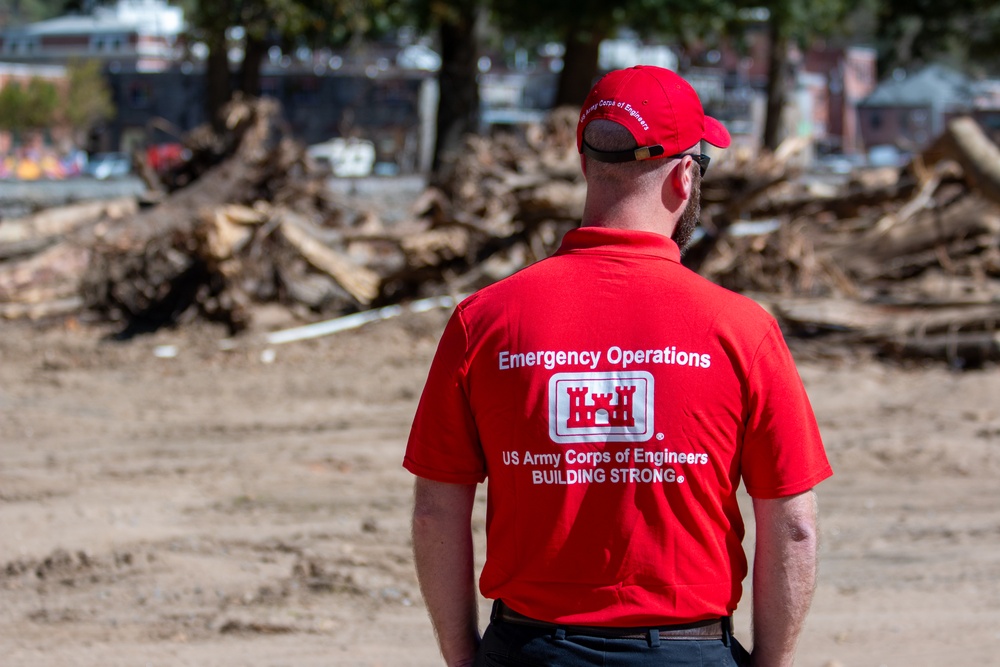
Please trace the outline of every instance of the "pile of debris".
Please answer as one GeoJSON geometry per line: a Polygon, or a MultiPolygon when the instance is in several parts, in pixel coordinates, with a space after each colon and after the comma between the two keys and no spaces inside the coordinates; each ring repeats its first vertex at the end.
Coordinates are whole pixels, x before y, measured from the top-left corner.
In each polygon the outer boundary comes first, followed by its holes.
{"type": "Polygon", "coordinates": [[[828,192],[797,193],[765,198],[745,211],[751,219],[779,218],[782,223],[766,234],[722,237],[700,268],[703,274],[728,288],[751,294],[771,309],[791,335],[819,339],[827,349],[864,346],[888,357],[929,357],[945,360],[957,367],[977,366],[1000,359],[1000,151],[971,118],[956,118],[946,131],[933,145],[904,168],[860,173],[844,187],[828,192]]]}
{"type": "MultiPolygon", "coordinates": [[[[328,187],[329,173],[313,164],[287,130],[277,103],[269,100],[237,100],[228,107],[223,135],[204,129],[191,134],[192,159],[172,182],[187,184],[142,207],[129,200],[81,204],[0,223],[0,316],[36,318],[84,311],[120,323],[127,334],[202,318],[225,323],[234,334],[250,324],[255,304],[277,301],[310,321],[432,296],[467,293],[550,254],[582,215],[585,190],[575,146],[576,110],[556,110],[545,123],[521,133],[469,138],[443,184],[426,189],[403,220],[391,221],[348,204],[328,187]]],[[[967,365],[999,358],[1000,278],[1000,153],[971,120],[957,119],[934,146],[903,169],[859,172],[843,186],[805,178],[792,159],[805,144],[794,139],[773,154],[727,157],[712,166],[702,186],[704,235],[685,253],[685,264],[727,287],[752,295],[772,310],[791,334],[893,355],[932,356],[967,365]]]]}
{"type": "Polygon", "coordinates": [[[427,188],[406,220],[389,224],[370,210],[351,209],[328,186],[329,172],[315,166],[286,129],[278,104],[265,100],[237,100],[226,109],[226,136],[213,136],[207,128],[194,133],[191,164],[200,165],[185,187],[163,196],[153,205],[138,209],[133,201],[78,205],[0,224],[0,316],[37,318],[83,310],[121,324],[126,335],[201,318],[225,323],[234,334],[247,328],[256,303],[280,302],[307,319],[350,313],[416,297],[469,291],[516,270],[526,263],[550,253],[566,228],[580,218],[584,192],[571,149],[554,161],[555,150],[574,130],[565,115],[554,114],[548,125],[530,132],[529,148],[511,139],[492,141],[473,137],[453,170],[457,175],[447,189],[427,188]],[[535,150],[546,160],[528,159],[535,150]]]}

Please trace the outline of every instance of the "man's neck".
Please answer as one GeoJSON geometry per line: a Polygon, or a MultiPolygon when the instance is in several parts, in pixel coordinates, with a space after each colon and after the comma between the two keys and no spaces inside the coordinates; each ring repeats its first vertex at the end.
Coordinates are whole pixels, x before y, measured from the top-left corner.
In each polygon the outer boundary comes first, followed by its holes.
{"type": "Polygon", "coordinates": [[[588,226],[627,230],[652,232],[670,237],[676,225],[676,221],[662,206],[638,205],[630,205],[620,202],[616,205],[604,206],[596,205],[588,198],[580,226],[588,226]]]}

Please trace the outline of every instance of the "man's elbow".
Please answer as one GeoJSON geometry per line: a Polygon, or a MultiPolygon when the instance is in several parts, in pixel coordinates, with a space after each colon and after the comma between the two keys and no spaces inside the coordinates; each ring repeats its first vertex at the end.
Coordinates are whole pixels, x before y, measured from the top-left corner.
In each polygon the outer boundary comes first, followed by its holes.
{"type": "Polygon", "coordinates": [[[772,539],[800,550],[815,549],[818,542],[818,521],[815,495],[811,490],[798,495],[779,499],[755,501],[754,508],[757,514],[759,534],[768,535],[772,539]]]}
{"type": "Polygon", "coordinates": [[[418,478],[415,487],[414,501],[412,517],[412,529],[415,533],[419,531],[427,532],[439,530],[443,527],[451,527],[468,523],[471,519],[472,505],[476,485],[457,485],[434,482],[418,478]]]}
{"type": "Polygon", "coordinates": [[[798,511],[791,512],[785,516],[782,522],[780,533],[788,551],[796,554],[796,558],[803,559],[810,562],[815,562],[818,554],[819,540],[818,521],[815,509],[815,500],[810,493],[806,502],[799,502],[798,511]]]}
{"type": "Polygon", "coordinates": [[[411,521],[411,529],[414,534],[432,532],[440,529],[443,524],[447,522],[447,515],[438,508],[432,505],[415,505],[413,511],[411,521]]]}
{"type": "Polygon", "coordinates": [[[804,547],[816,544],[818,540],[818,532],[815,520],[807,521],[793,521],[788,524],[786,528],[786,534],[789,540],[804,547]]]}

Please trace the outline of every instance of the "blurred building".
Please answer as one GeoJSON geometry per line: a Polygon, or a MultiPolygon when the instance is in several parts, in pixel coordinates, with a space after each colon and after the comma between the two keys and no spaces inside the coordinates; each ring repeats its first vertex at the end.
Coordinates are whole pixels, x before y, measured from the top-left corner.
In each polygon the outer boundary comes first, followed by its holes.
{"type": "MultiPolygon", "coordinates": [[[[0,31],[0,85],[9,77],[48,76],[73,59],[102,61],[117,111],[116,117],[97,128],[88,148],[96,152],[132,151],[140,147],[180,141],[184,133],[205,122],[205,47],[184,44],[184,12],[162,0],[118,0],[112,5],[94,7],[90,13],[73,14],[0,31]]],[[[415,43],[402,48],[377,44],[340,55],[327,50],[290,54],[278,50],[269,54],[262,65],[261,93],[280,100],[293,133],[305,143],[320,143],[335,137],[356,138],[374,143],[378,167],[384,171],[415,171],[428,166],[434,137],[428,134],[436,107],[435,71],[440,65],[440,58],[423,44],[415,43]]],[[[235,46],[230,53],[234,82],[242,52],[235,46]]]]}
{"type": "Polygon", "coordinates": [[[177,7],[171,7],[163,0],[118,0],[114,5],[98,6],[87,14],[71,14],[19,27],[9,28],[0,33],[0,61],[41,64],[46,63],[61,64],[73,59],[96,59],[118,66],[133,67],[140,70],[156,70],[165,68],[181,55],[180,38],[184,28],[183,11],[177,7]]]}
{"type": "Polygon", "coordinates": [[[874,48],[851,46],[844,48],[829,48],[825,46],[817,46],[804,53],[799,86],[807,90],[811,106],[810,129],[820,152],[855,154],[865,151],[859,125],[858,111],[860,103],[873,92],[877,85],[877,54],[874,48]]]}
{"type": "Polygon", "coordinates": [[[872,94],[863,100],[859,108],[859,124],[866,147],[892,146],[904,152],[920,151],[943,132],[951,118],[961,115],[969,115],[976,119],[985,130],[995,134],[1000,132],[1000,80],[975,80],[962,73],[942,65],[933,64],[911,72],[898,70],[880,84],[872,94]]]}
{"type": "Polygon", "coordinates": [[[26,86],[34,77],[60,84],[66,80],[66,67],[61,65],[44,65],[0,62],[0,90],[13,81],[26,86]]]}
{"type": "Polygon", "coordinates": [[[975,98],[971,80],[963,74],[947,67],[935,64],[911,73],[899,70],[880,84],[874,92],[863,100],[859,108],[859,119],[862,136],[866,146],[891,145],[908,152],[919,151],[945,130],[947,120],[950,116],[971,111],[974,107],[975,98]]]}
{"type": "MultiPolygon", "coordinates": [[[[363,71],[317,72],[310,68],[265,69],[261,79],[262,94],[276,99],[281,103],[293,134],[308,145],[339,137],[371,141],[376,149],[376,167],[387,173],[411,173],[426,168],[428,143],[425,125],[434,118],[421,107],[427,105],[426,96],[435,94],[433,75],[422,70],[388,70],[373,76],[363,71]]],[[[203,68],[183,63],[158,72],[148,72],[124,68],[107,74],[117,112],[117,116],[106,124],[95,148],[101,151],[130,151],[145,146],[179,141],[184,133],[205,122],[204,95],[205,77],[203,68]]]]}

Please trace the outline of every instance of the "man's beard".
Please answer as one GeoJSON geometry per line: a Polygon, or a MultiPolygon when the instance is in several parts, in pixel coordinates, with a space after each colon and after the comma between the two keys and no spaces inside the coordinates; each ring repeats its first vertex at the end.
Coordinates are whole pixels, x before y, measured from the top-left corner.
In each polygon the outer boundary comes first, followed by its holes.
{"type": "Polygon", "coordinates": [[[701,178],[696,176],[693,180],[691,196],[688,203],[679,220],[671,236],[683,253],[689,243],[693,234],[699,223],[700,217],[700,186],[701,178]]]}

